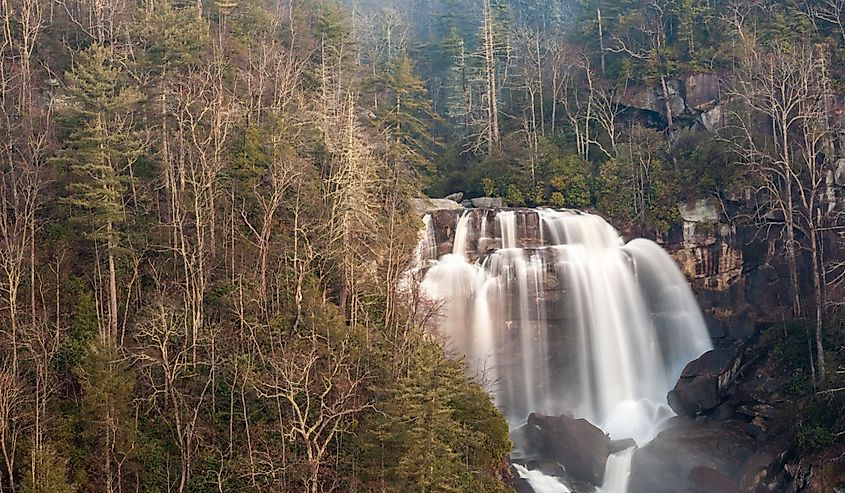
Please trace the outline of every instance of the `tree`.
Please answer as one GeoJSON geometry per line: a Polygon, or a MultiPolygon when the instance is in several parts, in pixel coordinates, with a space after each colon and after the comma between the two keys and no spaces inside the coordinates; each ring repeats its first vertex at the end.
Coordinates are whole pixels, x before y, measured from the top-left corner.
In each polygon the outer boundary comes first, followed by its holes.
{"type": "Polygon", "coordinates": [[[762,199],[758,216],[761,222],[781,226],[792,292],[792,310],[795,318],[802,315],[798,261],[802,248],[799,232],[808,241],[815,298],[815,333],[817,379],[825,379],[825,364],[822,343],[824,291],[822,250],[819,243],[819,236],[826,212],[820,199],[832,155],[830,127],[827,121],[830,96],[827,66],[823,52],[807,44],[789,44],[775,40],[771,46],[754,43],[746,47],[741,67],[733,80],[730,93],[742,105],[732,112],[730,130],[734,149],[748,168],[750,182],[755,184],[762,199]]]}
{"type": "Polygon", "coordinates": [[[332,444],[342,435],[350,431],[358,415],[372,406],[365,396],[366,373],[345,339],[333,343],[315,334],[292,340],[279,354],[271,355],[267,362],[269,375],[257,375],[254,385],[259,396],[266,399],[280,399],[291,417],[285,438],[296,442],[304,448],[307,470],[303,486],[311,493],[318,493],[321,489],[320,470],[324,466],[332,444]]]}
{"type": "Polygon", "coordinates": [[[123,196],[127,186],[127,176],[140,153],[140,144],[133,132],[133,111],[141,99],[141,95],[126,82],[124,73],[114,62],[111,50],[95,44],[80,54],[79,61],[67,75],[68,81],[66,106],[62,109],[66,115],[69,134],[64,143],[59,162],[67,165],[75,180],[67,186],[66,203],[83,211],[89,237],[97,244],[104,246],[108,267],[108,328],[100,333],[103,340],[118,342],[118,298],[116,264],[115,258],[119,242],[119,225],[125,217],[123,196]]]}

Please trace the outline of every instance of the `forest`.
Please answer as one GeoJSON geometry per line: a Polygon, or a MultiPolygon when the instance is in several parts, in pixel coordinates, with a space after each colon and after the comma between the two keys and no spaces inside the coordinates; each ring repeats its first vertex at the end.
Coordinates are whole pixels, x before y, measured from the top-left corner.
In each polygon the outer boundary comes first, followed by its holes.
{"type": "MultiPolygon", "coordinates": [[[[507,491],[510,478],[508,424],[476,379],[427,330],[435,310],[408,278],[421,224],[411,199],[424,196],[501,197],[509,206],[595,209],[641,233],[660,238],[681,220],[677,204],[698,198],[753,197],[743,220],[762,231],[775,231],[791,284],[789,317],[804,320],[810,332],[811,392],[841,395],[845,337],[839,323],[845,262],[836,255],[844,222],[835,189],[845,178],[840,136],[845,124],[845,0],[823,0],[0,0],[0,474],[0,492],[423,491],[507,491]],[[698,73],[714,76],[716,97],[697,108],[687,104],[690,89],[679,83],[698,73]]],[[[842,438],[845,424],[835,417],[812,429],[820,447],[842,438]]]]}

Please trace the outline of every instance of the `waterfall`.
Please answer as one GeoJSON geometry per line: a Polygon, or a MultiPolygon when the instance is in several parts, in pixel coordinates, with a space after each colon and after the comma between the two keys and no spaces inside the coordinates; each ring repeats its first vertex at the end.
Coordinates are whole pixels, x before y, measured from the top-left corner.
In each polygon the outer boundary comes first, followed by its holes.
{"type": "MultiPolygon", "coordinates": [[[[435,261],[421,282],[424,294],[441,305],[437,328],[452,349],[464,355],[471,373],[480,375],[513,428],[522,424],[530,412],[559,415],[565,413],[588,419],[615,439],[632,438],[641,446],[649,441],[660,431],[662,423],[673,414],[664,399],[685,364],[711,348],[705,325],[687,282],[669,255],[652,241],[638,239],[625,243],[615,229],[599,216],[573,211],[515,209],[465,211],[455,222],[453,250],[435,261]]],[[[624,493],[631,462],[631,452],[621,452],[609,458],[603,493],[624,493]]],[[[545,489],[558,482],[532,474],[525,478],[545,489]]]]}

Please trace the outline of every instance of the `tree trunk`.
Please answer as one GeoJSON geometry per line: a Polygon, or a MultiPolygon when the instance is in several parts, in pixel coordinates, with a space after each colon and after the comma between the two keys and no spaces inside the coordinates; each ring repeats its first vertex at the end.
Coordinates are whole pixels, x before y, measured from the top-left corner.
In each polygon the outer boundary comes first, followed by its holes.
{"type": "Polygon", "coordinates": [[[825,370],[825,359],[823,343],[823,320],[824,294],[822,284],[821,261],[818,240],[818,225],[814,225],[810,229],[811,250],[813,273],[815,305],[815,345],[817,373],[817,384],[822,382],[826,379],[825,370]]]}
{"type": "Polygon", "coordinates": [[[116,345],[118,340],[118,305],[116,281],[116,270],[114,256],[114,251],[116,247],[115,241],[113,237],[113,226],[111,222],[108,222],[107,227],[108,240],[107,241],[107,249],[109,276],[109,328],[110,332],[109,337],[109,342],[116,345]]]}

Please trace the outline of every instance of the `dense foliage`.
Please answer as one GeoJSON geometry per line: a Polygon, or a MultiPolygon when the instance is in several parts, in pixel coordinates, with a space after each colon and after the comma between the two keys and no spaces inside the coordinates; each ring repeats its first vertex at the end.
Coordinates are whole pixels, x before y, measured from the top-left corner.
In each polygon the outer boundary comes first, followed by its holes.
{"type": "MultiPolygon", "coordinates": [[[[754,206],[746,219],[782,235],[776,243],[789,261],[795,317],[817,309],[809,341],[818,386],[842,363],[829,352],[843,345],[829,321],[844,266],[824,256],[837,245],[823,233],[841,227],[826,188],[840,151],[837,95],[845,81],[845,4],[839,0],[777,1],[632,0],[536,1],[489,0],[301,1],[233,0],[0,0],[0,474],[0,491],[500,491],[509,447],[506,424],[481,388],[423,332],[431,312],[405,277],[418,227],[409,199],[418,193],[502,196],[514,206],[597,207],[641,229],[662,235],[678,220],[678,202],[708,196],[743,198],[754,206]],[[674,108],[684,76],[705,72],[718,76],[718,124],[702,116],[709,108],[674,108]],[[813,285],[812,302],[799,300],[804,285],[813,285]],[[809,265],[810,279],[799,278],[797,265],[809,265]]],[[[840,424],[806,400],[805,446],[822,446],[840,424]]],[[[807,397],[806,370],[785,391],[807,397]]]]}
{"type": "Polygon", "coordinates": [[[0,4],[2,139],[0,174],[0,305],[0,490],[32,492],[113,491],[502,491],[510,446],[506,423],[480,385],[463,374],[461,362],[447,359],[440,345],[422,334],[431,308],[416,298],[413,281],[401,283],[417,239],[418,220],[408,206],[419,176],[429,172],[440,145],[431,132],[439,120],[404,48],[397,47],[388,58],[364,62],[371,48],[353,34],[353,12],[334,2],[277,3],[257,1],[219,2],[14,0],[0,4]]]}

